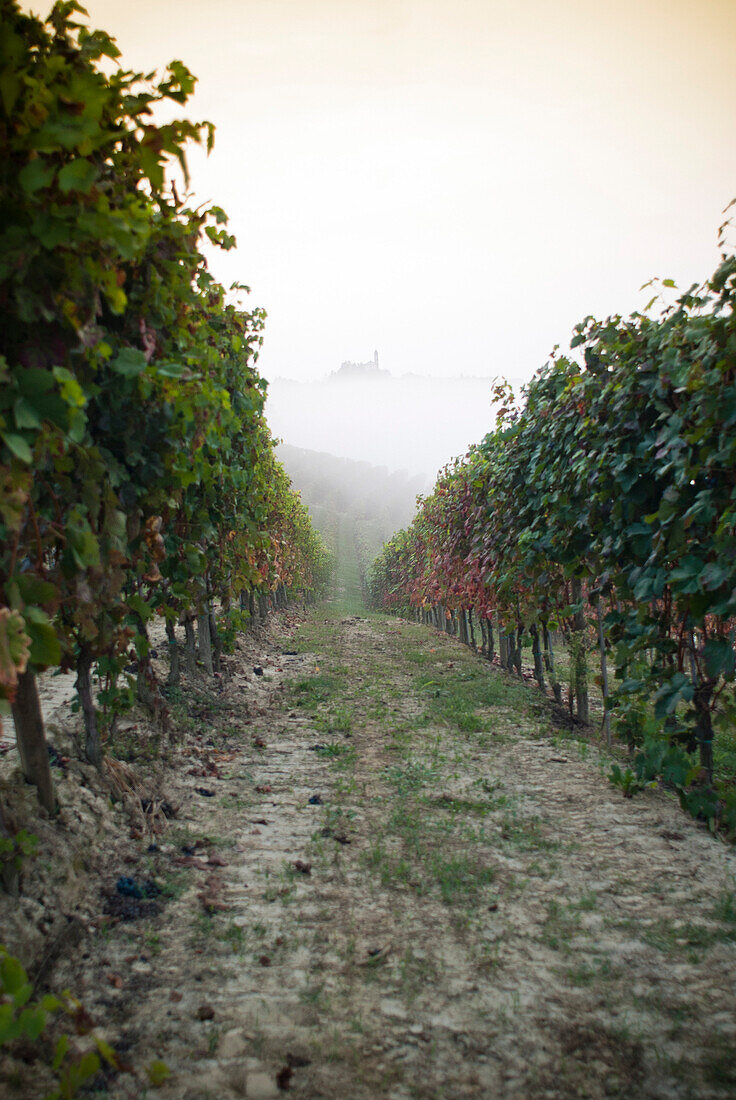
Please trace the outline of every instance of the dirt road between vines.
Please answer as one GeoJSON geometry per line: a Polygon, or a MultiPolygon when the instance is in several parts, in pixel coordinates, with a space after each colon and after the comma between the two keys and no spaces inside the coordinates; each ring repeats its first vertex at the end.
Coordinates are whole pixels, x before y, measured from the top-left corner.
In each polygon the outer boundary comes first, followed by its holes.
{"type": "Polygon", "coordinates": [[[163,788],[177,814],[161,834],[127,837],[104,867],[104,893],[87,899],[80,911],[91,932],[53,974],[54,984],[71,987],[137,1075],[109,1073],[97,1095],[118,1099],[146,1095],[144,1067],[161,1058],[171,1075],[149,1094],[168,1100],[302,1098],[388,1098],[729,1097],[736,1092],[736,855],[681,812],[672,795],[652,790],[628,801],[605,781],[605,762],[596,748],[564,733],[535,689],[499,672],[446,636],[405,621],[347,616],[321,608],[298,626],[285,620],[269,642],[243,644],[214,690],[203,683],[180,704],[189,724],[163,788]],[[161,888],[153,909],[116,891],[120,878],[161,888]]]}

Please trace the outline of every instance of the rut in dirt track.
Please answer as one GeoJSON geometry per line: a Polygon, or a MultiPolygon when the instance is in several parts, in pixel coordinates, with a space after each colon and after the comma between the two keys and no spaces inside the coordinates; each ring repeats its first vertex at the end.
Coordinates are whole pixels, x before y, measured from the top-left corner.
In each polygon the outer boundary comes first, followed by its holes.
{"type": "MultiPolygon", "coordinates": [[[[157,918],[118,924],[89,944],[85,959],[64,964],[57,977],[76,989],[134,1066],[163,1057],[172,1075],[156,1094],[167,1100],[280,1096],[340,1098],[555,1097],[726,1097],[734,1094],[736,943],[733,854],[682,814],[672,798],[658,791],[627,802],[604,781],[596,749],[557,735],[539,694],[489,667],[453,640],[408,622],[348,617],[318,609],[298,629],[286,628],[259,651],[243,649],[232,665],[211,720],[212,746],[193,738],[182,750],[168,796],[181,804],[178,820],[148,853],[148,837],[129,847],[140,871],[169,883],[171,899],[157,918]],[[221,779],[197,778],[203,759],[215,759],[221,779]]],[[[124,1074],[107,1081],[112,1099],[140,1094],[124,1074]]]]}

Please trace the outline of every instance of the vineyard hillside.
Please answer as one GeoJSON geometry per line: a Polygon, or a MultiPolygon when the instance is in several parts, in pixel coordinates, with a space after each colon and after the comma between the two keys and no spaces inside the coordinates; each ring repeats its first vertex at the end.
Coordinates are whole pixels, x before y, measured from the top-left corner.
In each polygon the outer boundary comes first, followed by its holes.
{"type": "MultiPolygon", "coordinates": [[[[59,0],[45,18],[0,2],[0,1100],[276,1100],[285,1092],[303,1100],[731,1100],[736,1094],[736,262],[729,219],[720,227],[716,270],[686,290],[663,278],[644,311],[583,320],[520,390],[507,379],[396,377],[373,360],[345,363],[320,383],[266,381],[258,361],[270,321],[245,284],[223,285],[214,273],[237,246],[224,209],[198,199],[189,168],[213,150],[214,125],[186,117],[197,80],[179,59],[158,71],[128,69],[112,36],[93,28],[77,0],[59,0]]],[[[308,55],[331,97],[321,25],[308,55]]],[[[432,308],[457,330],[466,322],[437,297],[432,308]]],[[[264,148],[247,143],[254,175],[264,148]]],[[[294,176],[309,184],[309,161],[294,176]]]]}

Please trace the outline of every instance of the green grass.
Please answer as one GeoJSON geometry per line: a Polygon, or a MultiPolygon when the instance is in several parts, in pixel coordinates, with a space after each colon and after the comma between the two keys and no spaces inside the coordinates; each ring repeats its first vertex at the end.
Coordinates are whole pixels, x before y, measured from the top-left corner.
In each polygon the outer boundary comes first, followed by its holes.
{"type": "Polygon", "coordinates": [[[729,1086],[731,1090],[730,1095],[736,1094],[736,1063],[734,1059],[733,1045],[724,1037],[717,1037],[712,1041],[707,1063],[705,1067],[705,1074],[708,1081],[713,1085],[717,1087],[729,1086]]]}
{"type": "Polygon", "coordinates": [[[642,937],[649,945],[666,954],[686,954],[696,962],[698,958],[698,951],[705,951],[717,943],[736,942],[736,925],[709,925],[692,922],[674,923],[663,919],[643,929],[642,937]]]}
{"type": "Polygon", "coordinates": [[[615,965],[608,957],[595,956],[591,962],[583,960],[570,967],[561,969],[559,972],[565,981],[569,984],[580,987],[587,987],[595,985],[602,981],[607,982],[614,981],[623,976],[625,972],[623,968],[615,965]]]}
{"type": "Polygon", "coordinates": [[[345,736],[350,736],[352,732],[353,720],[353,708],[345,705],[336,705],[331,707],[328,713],[315,717],[315,728],[331,734],[339,733],[345,736]]]}
{"type": "MultiPolygon", "coordinates": [[[[434,668],[428,670],[429,660],[424,661],[426,671],[414,677],[413,687],[423,702],[428,719],[433,723],[439,723],[463,733],[478,733],[492,729],[496,721],[493,711],[497,708],[507,708],[524,716],[531,715],[535,700],[527,685],[502,675],[484,666],[473,652],[460,650],[456,642],[437,634],[431,655],[425,650],[424,657],[433,657],[434,668]]],[[[415,642],[410,636],[406,639],[415,642]]]]}
{"type": "Polygon", "coordinates": [[[384,769],[384,777],[395,789],[399,798],[410,792],[420,791],[424,786],[435,783],[437,779],[436,770],[420,761],[413,759],[407,759],[403,765],[394,766],[384,769]]]}
{"type": "Polygon", "coordinates": [[[355,750],[350,746],[339,743],[332,743],[334,744],[322,745],[314,749],[316,753],[319,757],[334,759],[348,755],[354,754],[355,750]]]}
{"type": "Polygon", "coordinates": [[[233,921],[229,921],[221,934],[220,938],[231,947],[233,953],[241,955],[245,952],[246,938],[246,933],[244,928],[233,921]]]}
{"type": "Polygon", "coordinates": [[[736,890],[726,890],[721,895],[711,913],[712,919],[719,921],[727,925],[733,926],[736,933],[736,890]]]}
{"type": "Polygon", "coordinates": [[[501,825],[501,838],[506,842],[524,851],[532,851],[539,850],[549,852],[557,850],[559,846],[559,842],[545,834],[542,820],[536,815],[522,814],[513,808],[504,815],[501,825]]]}
{"type": "Polygon", "coordinates": [[[474,799],[455,797],[444,794],[432,800],[437,807],[448,812],[454,816],[475,815],[484,817],[491,813],[497,808],[497,804],[486,799],[474,799]]]}
{"type": "Polygon", "coordinates": [[[307,708],[313,708],[330,700],[339,686],[334,676],[323,673],[319,673],[295,682],[290,691],[294,705],[307,708]]]}
{"type": "Polygon", "coordinates": [[[192,874],[188,868],[182,869],[168,869],[163,876],[160,883],[162,896],[170,900],[176,900],[183,896],[183,895],[192,883],[192,874]]]}
{"type": "Polygon", "coordinates": [[[493,868],[487,866],[476,856],[469,853],[447,854],[434,850],[430,856],[426,865],[438,887],[443,902],[449,906],[465,901],[474,899],[482,892],[483,888],[494,881],[495,875],[493,868]]]}
{"type": "Polygon", "coordinates": [[[564,906],[555,900],[548,903],[547,913],[544,921],[540,938],[543,943],[553,950],[565,954],[571,950],[569,941],[577,934],[580,926],[580,918],[578,914],[571,910],[569,906],[564,906]]]}
{"type": "Polygon", "coordinates": [[[731,718],[727,719],[716,720],[713,747],[715,776],[728,782],[736,781],[736,729],[731,718]]]}

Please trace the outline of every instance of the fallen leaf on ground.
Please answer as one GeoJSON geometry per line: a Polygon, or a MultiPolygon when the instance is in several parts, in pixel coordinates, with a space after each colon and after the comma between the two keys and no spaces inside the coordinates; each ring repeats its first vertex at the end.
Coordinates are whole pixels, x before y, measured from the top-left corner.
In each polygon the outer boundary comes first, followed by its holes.
{"type": "Polygon", "coordinates": [[[182,856],[174,859],[174,863],[179,866],[188,867],[193,867],[202,870],[207,870],[210,865],[200,858],[191,856],[182,856]]]}
{"type": "Polygon", "coordinates": [[[289,1090],[291,1086],[291,1079],[293,1075],[293,1070],[291,1066],[287,1064],[280,1070],[276,1076],[276,1082],[279,1089],[283,1091],[289,1090]]]}
{"type": "Polygon", "coordinates": [[[224,912],[230,910],[230,905],[224,902],[211,891],[201,891],[197,896],[206,912],[210,913],[217,912],[224,912]]]}
{"type": "Polygon", "coordinates": [[[94,1020],[90,1014],[84,1006],[80,1005],[74,1010],[72,1017],[77,1035],[87,1035],[95,1026],[94,1020]]]}
{"type": "Polygon", "coordinates": [[[171,1071],[167,1065],[162,1060],[156,1060],[146,1067],[146,1072],[150,1082],[154,1088],[160,1088],[171,1075],[171,1071]]]}

